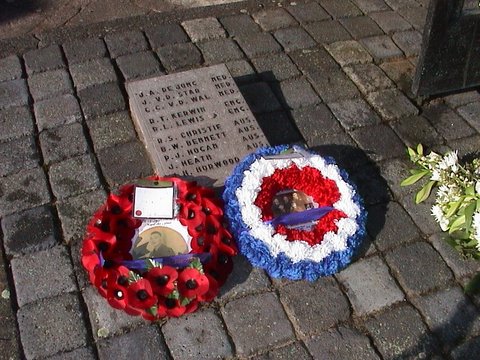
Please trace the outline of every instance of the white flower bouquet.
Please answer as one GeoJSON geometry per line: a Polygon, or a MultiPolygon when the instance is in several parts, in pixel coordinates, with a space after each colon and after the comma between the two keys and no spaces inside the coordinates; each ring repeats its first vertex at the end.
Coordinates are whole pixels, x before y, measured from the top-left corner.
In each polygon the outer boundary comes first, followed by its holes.
{"type": "Polygon", "coordinates": [[[412,185],[423,178],[430,178],[414,197],[417,204],[429,198],[433,188],[437,187],[435,202],[432,208],[432,214],[442,230],[448,233],[447,241],[457,250],[467,257],[480,259],[480,159],[476,158],[468,162],[459,161],[457,151],[449,151],[443,156],[434,152],[424,155],[423,147],[420,143],[415,150],[408,147],[408,153],[412,162],[417,166],[411,170],[411,175],[402,182],[402,186],[412,185]]]}

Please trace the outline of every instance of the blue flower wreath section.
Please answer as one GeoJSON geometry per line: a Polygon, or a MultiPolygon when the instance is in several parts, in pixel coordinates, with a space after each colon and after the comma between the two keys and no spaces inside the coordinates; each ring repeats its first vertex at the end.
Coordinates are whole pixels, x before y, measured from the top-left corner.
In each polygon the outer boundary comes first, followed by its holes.
{"type": "MultiPolygon", "coordinates": [[[[277,256],[273,256],[266,245],[260,240],[251,235],[241,216],[240,205],[236,196],[237,189],[241,186],[245,171],[258,159],[266,156],[277,155],[291,148],[287,144],[273,147],[264,147],[245,157],[235,168],[231,176],[227,178],[223,195],[225,206],[225,213],[232,231],[236,239],[240,252],[255,266],[263,268],[274,278],[285,278],[293,280],[305,279],[312,282],[322,276],[328,276],[338,272],[350,263],[353,256],[360,246],[366,232],[365,227],[367,214],[361,198],[358,194],[356,186],[349,181],[349,176],[345,170],[339,168],[342,179],[352,187],[354,191],[353,201],[359,206],[360,213],[356,220],[359,227],[356,233],[347,238],[347,248],[342,251],[334,252],[319,262],[304,260],[294,263],[285,253],[281,252],[277,256]]],[[[336,165],[335,161],[328,157],[324,160],[329,164],[336,165]]]]}

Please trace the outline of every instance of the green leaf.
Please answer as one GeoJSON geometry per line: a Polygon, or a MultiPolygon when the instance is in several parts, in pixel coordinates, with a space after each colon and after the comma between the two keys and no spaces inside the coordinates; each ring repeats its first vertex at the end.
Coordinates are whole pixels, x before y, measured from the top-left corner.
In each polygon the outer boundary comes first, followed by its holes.
{"type": "Polygon", "coordinates": [[[413,148],[407,147],[407,151],[410,158],[411,159],[416,156],[416,154],[415,150],[411,149],[413,148]]]}
{"type": "Polygon", "coordinates": [[[181,299],[180,304],[181,306],[185,306],[189,304],[192,300],[193,299],[185,298],[185,297],[181,299]]]}
{"type": "Polygon", "coordinates": [[[475,194],[475,189],[473,185],[470,186],[465,189],[465,194],[470,196],[474,196],[475,194]]]}
{"type": "Polygon", "coordinates": [[[464,213],[466,226],[465,227],[467,232],[469,232],[471,227],[473,218],[473,214],[475,210],[476,206],[476,204],[472,202],[465,208],[465,212],[464,213]]]}
{"type": "Polygon", "coordinates": [[[146,310],[147,312],[148,313],[152,315],[152,316],[156,316],[158,312],[158,310],[157,305],[156,307],[155,305],[151,307],[146,310]]]}
{"type": "Polygon", "coordinates": [[[418,155],[423,156],[423,148],[422,144],[419,143],[417,146],[417,151],[418,155]]]}
{"type": "Polygon", "coordinates": [[[146,268],[147,270],[151,270],[153,268],[157,267],[162,268],[162,264],[151,259],[146,259],[146,268]]]}
{"type": "Polygon", "coordinates": [[[480,273],[477,273],[473,278],[465,287],[465,289],[464,289],[467,294],[472,295],[476,294],[480,292],[480,273]]]}
{"type": "Polygon", "coordinates": [[[202,264],[199,258],[197,257],[195,257],[190,264],[189,267],[197,269],[199,272],[203,274],[204,272],[202,264]]]}
{"type": "Polygon", "coordinates": [[[129,284],[135,283],[141,279],[141,276],[136,273],[132,271],[129,271],[129,275],[128,280],[129,284]]]}
{"type": "Polygon", "coordinates": [[[426,200],[429,196],[431,192],[432,188],[436,183],[436,181],[429,181],[416,195],[415,202],[418,204],[426,200]]]}
{"type": "Polygon", "coordinates": [[[465,215],[460,215],[451,223],[449,231],[450,234],[462,228],[462,227],[465,223],[465,215]]]}
{"type": "Polygon", "coordinates": [[[406,186],[414,184],[430,172],[427,170],[419,170],[421,171],[408,177],[402,181],[400,185],[402,186],[406,186]]]}
{"type": "Polygon", "coordinates": [[[180,297],[180,295],[177,289],[173,290],[167,297],[168,298],[170,298],[178,300],[180,297]]]}
{"type": "Polygon", "coordinates": [[[449,218],[454,215],[462,203],[462,201],[455,201],[457,202],[453,202],[449,203],[449,206],[448,210],[445,215],[448,219],[449,218]]]}

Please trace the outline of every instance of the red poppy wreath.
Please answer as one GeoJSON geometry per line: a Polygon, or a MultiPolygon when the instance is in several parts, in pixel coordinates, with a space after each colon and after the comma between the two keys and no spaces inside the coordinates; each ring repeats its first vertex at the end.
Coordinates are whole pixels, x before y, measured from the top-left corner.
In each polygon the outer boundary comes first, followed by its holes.
{"type": "Polygon", "coordinates": [[[128,185],[121,188],[118,194],[110,194],[105,204],[98,209],[89,223],[81,252],[81,260],[84,267],[88,272],[90,280],[112,307],[123,310],[131,315],[140,315],[149,320],[156,320],[166,317],[176,317],[195,311],[200,303],[211,301],[217,294],[221,285],[225,282],[233,267],[232,258],[238,251],[230,233],[223,227],[223,214],[221,203],[212,190],[177,178],[163,178],[155,176],[147,179],[148,186],[157,187],[170,183],[174,189],[171,208],[173,216],[170,220],[162,220],[138,217],[143,212],[136,208],[136,201],[138,185],[128,185]]]}

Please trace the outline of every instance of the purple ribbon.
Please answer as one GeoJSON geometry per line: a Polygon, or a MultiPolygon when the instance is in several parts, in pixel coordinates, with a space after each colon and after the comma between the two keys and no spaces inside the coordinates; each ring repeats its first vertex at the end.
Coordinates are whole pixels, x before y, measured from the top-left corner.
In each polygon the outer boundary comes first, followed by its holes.
{"type": "Polygon", "coordinates": [[[299,212],[294,212],[287,214],[281,215],[267,222],[275,227],[279,225],[293,226],[319,220],[320,219],[335,208],[328,206],[324,207],[314,208],[299,212]]]}
{"type": "MultiPolygon", "coordinates": [[[[183,254],[174,256],[163,257],[157,258],[150,258],[150,260],[154,261],[163,265],[178,268],[188,267],[194,258],[198,258],[202,264],[207,263],[211,257],[211,253],[199,253],[197,254],[191,253],[187,254],[183,254]]],[[[136,260],[125,260],[120,263],[130,269],[141,270],[147,270],[147,259],[140,259],[136,260]]]]}

